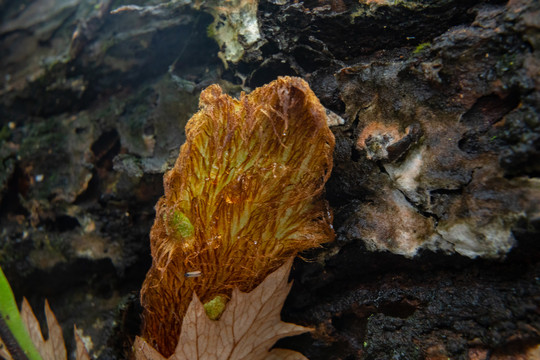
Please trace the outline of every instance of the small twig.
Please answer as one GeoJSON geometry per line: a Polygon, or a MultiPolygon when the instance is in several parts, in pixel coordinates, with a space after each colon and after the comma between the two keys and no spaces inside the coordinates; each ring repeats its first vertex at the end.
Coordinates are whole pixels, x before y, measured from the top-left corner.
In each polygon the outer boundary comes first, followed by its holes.
{"type": "Polygon", "coordinates": [[[13,360],[29,360],[11,332],[8,327],[2,316],[0,316],[0,337],[5,345],[7,350],[10,354],[13,360]]]}

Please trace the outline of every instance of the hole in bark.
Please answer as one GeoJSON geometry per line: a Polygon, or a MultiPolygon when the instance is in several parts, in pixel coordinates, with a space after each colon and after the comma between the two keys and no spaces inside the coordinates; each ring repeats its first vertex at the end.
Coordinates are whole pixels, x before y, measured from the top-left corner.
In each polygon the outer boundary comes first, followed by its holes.
{"type": "Polygon", "coordinates": [[[318,52],[307,46],[301,46],[296,47],[293,53],[294,57],[297,62],[305,71],[310,73],[316,71],[316,70],[329,65],[329,61],[321,56],[320,52],[318,52]]]}
{"type": "Polygon", "coordinates": [[[64,232],[67,231],[72,230],[80,226],[80,224],[76,218],[66,215],[58,215],[55,220],[51,220],[46,222],[45,227],[50,231],[64,232]]]}
{"type": "Polygon", "coordinates": [[[344,330],[350,332],[354,333],[357,337],[361,339],[365,338],[366,333],[367,329],[367,319],[373,314],[377,312],[377,310],[374,306],[370,305],[363,305],[359,306],[353,306],[352,311],[347,311],[342,313],[341,315],[332,317],[332,324],[336,330],[340,332],[344,330]]]}
{"type": "Polygon", "coordinates": [[[103,192],[100,185],[112,170],[114,157],[119,154],[121,147],[120,138],[118,133],[114,128],[112,130],[102,133],[100,137],[92,144],[91,149],[94,155],[94,160],[95,168],[93,171],[93,175],[85,191],[79,195],[75,201],[76,204],[99,197],[103,192]]]}
{"type": "Polygon", "coordinates": [[[20,202],[19,194],[23,196],[23,197],[27,194],[29,185],[28,179],[22,170],[17,166],[15,166],[14,170],[8,182],[0,204],[0,213],[11,213],[17,215],[23,215],[27,216],[29,214],[20,202]]]}
{"type": "Polygon", "coordinates": [[[88,132],[88,128],[84,127],[76,127],[75,129],[75,133],[79,135],[82,134],[84,134],[88,132]]]}
{"type": "Polygon", "coordinates": [[[520,96],[516,93],[512,93],[502,98],[496,95],[490,95],[479,98],[476,102],[461,118],[461,122],[470,127],[459,141],[458,145],[461,150],[469,154],[476,154],[496,149],[498,141],[496,136],[488,130],[493,129],[493,125],[501,120],[506,115],[518,106],[520,101],[520,96]]]}
{"type": "Polygon", "coordinates": [[[112,169],[112,161],[115,156],[119,153],[120,149],[120,140],[118,132],[114,129],[109,131],[102,133],[100,137],[92,144],[91,149],[95,157],[95,164],[97,168],[103,168],[107,170],[112,169]]]}
{"type": "Polygon", "coordinates": [[[446,189],[440,188],[442,189],[438,189],[432,190],[431,189],[430,194],[434,196],[441,195],[459,195],[463,193],[463,189],[462,188],[454,189],[446,189]]]}
{"type": "Polygon", "coordinates": [[[253,72],[248,82],[250,87],[255,88],[261,86],[274,80],[279,76],[297,76],[299,75],[290,65],[286,60],[277,58],[268,62],[258,69],[253,72]]]}
{"type": "Polygon", "coordinates": [[[508,113],[519,105],[520,98],[518,94],[512,93],[504,98],[501,98],[496,95],[489,95],[479,98],[473,106],[462,117],[461,121],[466,124],[476,128],[481,131],[486,130],[492,125],[499,121],[508,113]]]}
{"type": "Polygon", "coordinates": [[[405,319],[413,315],[417,308],[419,304],[418,300],[401,299],[403,300],[395,302],[390,302],[383,304],[379,307],[379,311],[386,315],[391,317],[395,317],[405,319]]]}

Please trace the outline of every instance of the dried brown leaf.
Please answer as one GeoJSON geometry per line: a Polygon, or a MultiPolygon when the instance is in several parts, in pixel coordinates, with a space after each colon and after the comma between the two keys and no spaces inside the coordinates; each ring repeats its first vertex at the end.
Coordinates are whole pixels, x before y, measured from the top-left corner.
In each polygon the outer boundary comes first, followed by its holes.
{"type": "MultiPolygon", "coordinates": [[[[135,356],[135,360],[164,360],[167,359],[163,356],[156,350],[151,346],[142,338],[137,336],[133,346],[135,356]]],[[[170,357],[172,358],[175,356],[173,355],[170,357]]]]}
{"type": "MultiPolygon", "coordinates": [[[[45,311],[49,336],[46,341],[42,334],[40,325],[27,300],[24,297],[20,314],[23,321],[32,341],[40,354],[43,360],[67,360],[67,353],[61,327],[51,309],[47,300],[45,302],[45,311]]],[[[75,331],[75,338],[77,345],[77,360],[91,360],[82,341],[75,331]]]]}
{"type": "Polygon", "coordinates": [[[74,326],[74,333],[76,344],[76,360],[91,360],[91,358],[87,351],[86,347],[83,341],[79,335],[76,326],[74,326]]]}
{"type": "Polygon", "coordinates": [[[309,360],[303,355],[295,351],[286,349],[272,349],[268,355],[268,356],[263,359],[265,360],[309,360]]]}
{"type": "Polygon", "coordinates": [[[1,338],[0,339],[0,358],[7,360],[13,360],[13,359],[7,350],[6,347],[1,338]]]}
{"type": "Polygon", "coordinates": [[[49,332],[49,336],[46,341],[43,337],[39,323],[25,297],[23,301],[21,313],[21,317],[30,335],[30,337],[38,350],[43,360],[67,360],[67,355],[62,334],[62,330],[47,301],[45,301],[45,309],[47,324],[49,332]]]}
{"type": "MultiPolygon", "coordinates": [[[[193,297],[183,321],[179,340],[175,352],[167,359],[172,360],[204,360],[208,359],[219,360],[223,359],[238,360],[298,360],[307,359],[302,355],[293,351],[275,349],[269,352],[274,343],[280,338],[299,334],[312,330],[298,325],[282,322],[280,318],[280,312],[291,286],[287,281],[289,272],[292,262],[292,257],[281,267],[270,275],[258,286],[252,291],[246,294],[234,288],[231,299],[219,320],[210,320],[206,314],[203,305],[197,296],[193,297]]],[[[144,339],[137,337],[134,346],[136,360],[166,360],[163,356],[149,345],[144,339]]]]}
{"type": "Polygon", "coordinates": [[[48,340],[46,341],[46,345],[48,349],[48,353],[52,355],[51,359],[59,360],[62,359],[67,359],[67,355],[64,341],[63,336],[62,329],[55,316],[51,309],[47,300],[45,300],[45,312],[47,321],[48,331],[48,340]]]}

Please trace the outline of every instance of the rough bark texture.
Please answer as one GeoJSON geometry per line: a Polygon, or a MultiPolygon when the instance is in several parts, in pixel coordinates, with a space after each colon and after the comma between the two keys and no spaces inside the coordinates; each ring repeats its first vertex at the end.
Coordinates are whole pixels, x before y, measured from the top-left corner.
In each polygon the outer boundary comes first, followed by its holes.
{"type": "Polygon", "coordinates": [[[304,77],[322,103],[342,125],[331,127],[336,139],[333,173],[326,187],[326,196],[334,212],[335,243],[302,255],[310,262],[297,261],[293,270],[294,286],[283,313],[285,321],[316,327],[315,332],[286,340],[278,346],[300,351],[311,359],[502,359],[530,355],[540,342],[540,214],[539,210],[540,140],[540,6],[538,1],[378,1],[320,0],[292,2],[273,0],[227,2],[230,8],[218,8],[216,2],[114,1],[50,0],[18,1],[0,0],[0,119],[0,262],[19,298],[25,294],[36,309],[46,296],[61,323],[70,332],[74,321],[93,341],[93,352],[99,359],[120,359],[140,325],[136,297],[151,260],[148,236],[154,216],[153,206],[163,193],[162,175],[173,164],[185,139],[184,125],[197,109],[199,91],[216,82],[231,95],[260,86],[283,74],[304,77]]]}

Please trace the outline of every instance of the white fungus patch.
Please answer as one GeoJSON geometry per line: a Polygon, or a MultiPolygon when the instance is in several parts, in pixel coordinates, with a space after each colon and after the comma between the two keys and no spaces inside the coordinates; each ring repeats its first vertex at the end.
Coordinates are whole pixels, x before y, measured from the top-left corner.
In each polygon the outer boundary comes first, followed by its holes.
{"type": "Polygon", "coordinates": [[[425,147],[420,147],[411,151],[411,152],[403,162],[398,164],[390,163],[384,164],[384,167],[397,188],[404,192],[409,198],[416,202],[420,196],[417,191],[418,187],[418,178],[422,172],[424,159],[425,147]]]}

